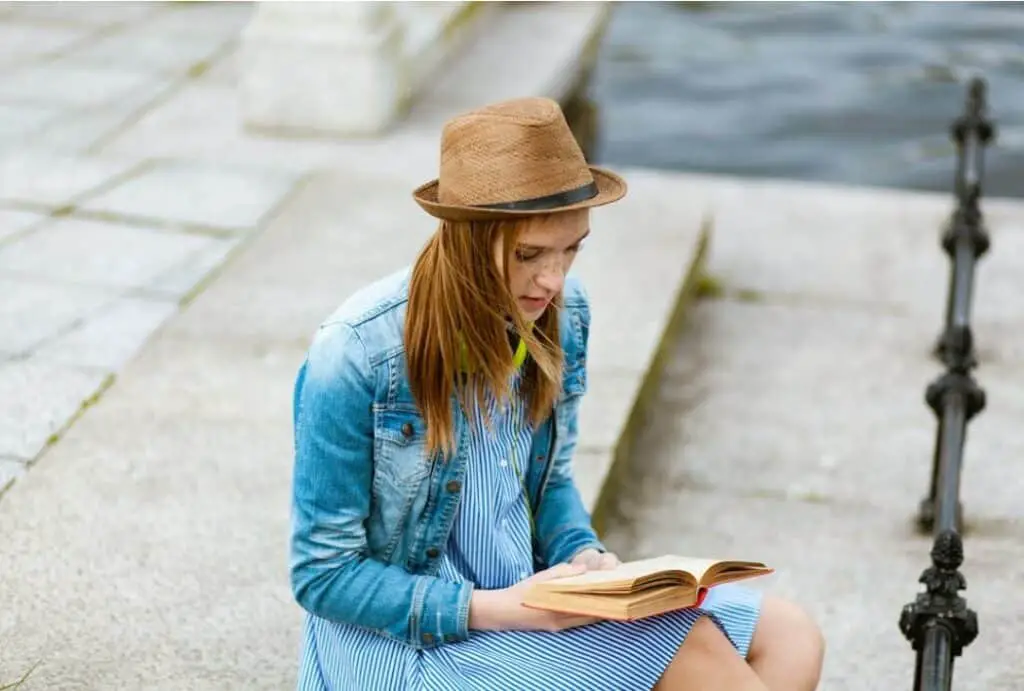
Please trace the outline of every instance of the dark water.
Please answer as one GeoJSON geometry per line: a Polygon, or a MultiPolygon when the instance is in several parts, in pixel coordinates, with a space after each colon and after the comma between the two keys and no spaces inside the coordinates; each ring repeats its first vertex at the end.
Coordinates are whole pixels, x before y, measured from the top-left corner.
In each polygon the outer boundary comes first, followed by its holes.
{"type": "Polygon", "coordinates": [[[606,36],[590,91],[601,115],[595,159],[609,163],[738,175],[765,176],[944,191],[950,191],[956,154],[948,133],[951,120],[963,110],[967,79],[977,74],[989,81],[990,111],[999,129],[997,144],[986,153],[986,195],[1024,196],[1024,3],[800,3],[618,3],[606,36]]]}

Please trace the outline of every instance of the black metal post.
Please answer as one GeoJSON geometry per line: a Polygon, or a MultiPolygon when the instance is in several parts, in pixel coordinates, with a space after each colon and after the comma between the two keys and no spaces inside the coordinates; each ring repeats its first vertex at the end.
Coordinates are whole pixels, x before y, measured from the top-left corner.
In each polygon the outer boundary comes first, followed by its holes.
{"type": "MultiPolygon", "coordinates": [[[[988,117],[985,81],[976,77],[969,85],[964,114],[955,120],[951,129],[951,136],[957,146],[957,167],[954,184],[957,205],[940,243],[951,262],[944,328],[935,349],[935,355],[951,370],[971,370],[976,364],[969,324],[976,261],[989,250],[990,242],[983,220],[980,204],[984,165],[984,147],[994,140],[995,126],[988,117]]],[[[940,451],[945,433],[945,421],[941,411],[929,402],[939,419],[934,450],[931,479],[928,493],[919,506],[918,525],[923,532],[932,532],[935,525],[936,501],[939,490],[940,451]]],[[[956,511],[958,528],[961,509],[958,502],[956,511]]]]}
{"type": "Polygon", "coordinates": [[[978,635],[977,614],[968,608],[958,591],[966,588],[966,580],[958,570],[963,560],[963,549],[960,536],[953,530],[944,530],[936,537],[931,553],[933,565],[925,570],[918,581],[926,585],[925,592],[918,594],[915,602],[905,606],[900,618],[899,627],[917,653],[914,687],[915,691],[947,691],[951,689],[953,661],[978,635]]]}
{"type": "Polygon", "coordinates": [[[919,579],[926,589],[902,610],[899,627],[916,652],[914,691],[947,691],[951,690],[954,660],[978,635],[977,617],[958,592],[966,588],[966,580],[959,570],[963,560],[963,546],[960,534],[963,520],[959,496],[961,470],[968,422],[985,407],[985,394],[970,374],[977,364],[970,325],[970,314],[976,261],[989,249],[989,239],[983,225],[980,207],[983,147],[994,138],[993,124],[986,118],[985,83],[977,78],[969,86],[966,113],[953,124],[953,136],[959,148],[956,181],[957,207],[941,243],[951,262],[950,283],[946,302],[945,327],[936,351],[947,370],[927,388],[925,400],[938,419],[930,489],[919,510],[918,526],[934,534],[930,565],[919,579]]]}

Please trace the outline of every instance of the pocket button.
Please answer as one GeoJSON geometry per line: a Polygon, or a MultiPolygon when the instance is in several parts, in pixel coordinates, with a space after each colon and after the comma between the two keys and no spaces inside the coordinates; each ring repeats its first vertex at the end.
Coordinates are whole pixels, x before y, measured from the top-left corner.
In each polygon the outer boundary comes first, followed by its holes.
{"type": "Polygon", "coordinates": [[[407,422],[402,425],[401,430],[402,435],[407,439],[412,437],[414,433],[414,429],[411,423],[407,422]]]}

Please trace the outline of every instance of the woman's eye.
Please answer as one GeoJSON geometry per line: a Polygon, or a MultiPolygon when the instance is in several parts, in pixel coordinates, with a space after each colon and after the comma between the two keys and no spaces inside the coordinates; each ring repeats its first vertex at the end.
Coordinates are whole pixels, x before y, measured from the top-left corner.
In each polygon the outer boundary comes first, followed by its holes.
{"type": "Polygon", "coordinates": [[[540,252],[534,251],[530,251],[516,250],[515,256],[517,260],[524,262],[529,262],[535,260],[540,256],[540,252]]]}
{"type": "Polygon", "coordinates": [[[583,247],[583,243],[579,243],[568,248],[569,253],[574,254],[582,251],[583,247]]]}

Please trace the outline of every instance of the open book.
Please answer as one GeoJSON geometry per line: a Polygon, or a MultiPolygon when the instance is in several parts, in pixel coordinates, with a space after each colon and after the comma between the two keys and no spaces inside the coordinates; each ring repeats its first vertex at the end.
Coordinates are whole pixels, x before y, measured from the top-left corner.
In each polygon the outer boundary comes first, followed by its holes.
{"type": "Polygon", "coordinates": [[[624,563],[615,569],[603,571],[590,571],[581,575],[555,579],[536,584],[529,589],[523,601],[524,606],[560,612],[593,616],[607,619],[634,620],[673,610],[701,605],[709,588],[725,583],[771,574],[775,571],[761,562],[705,559],[667,555],[660,557],[624,563]]]}

